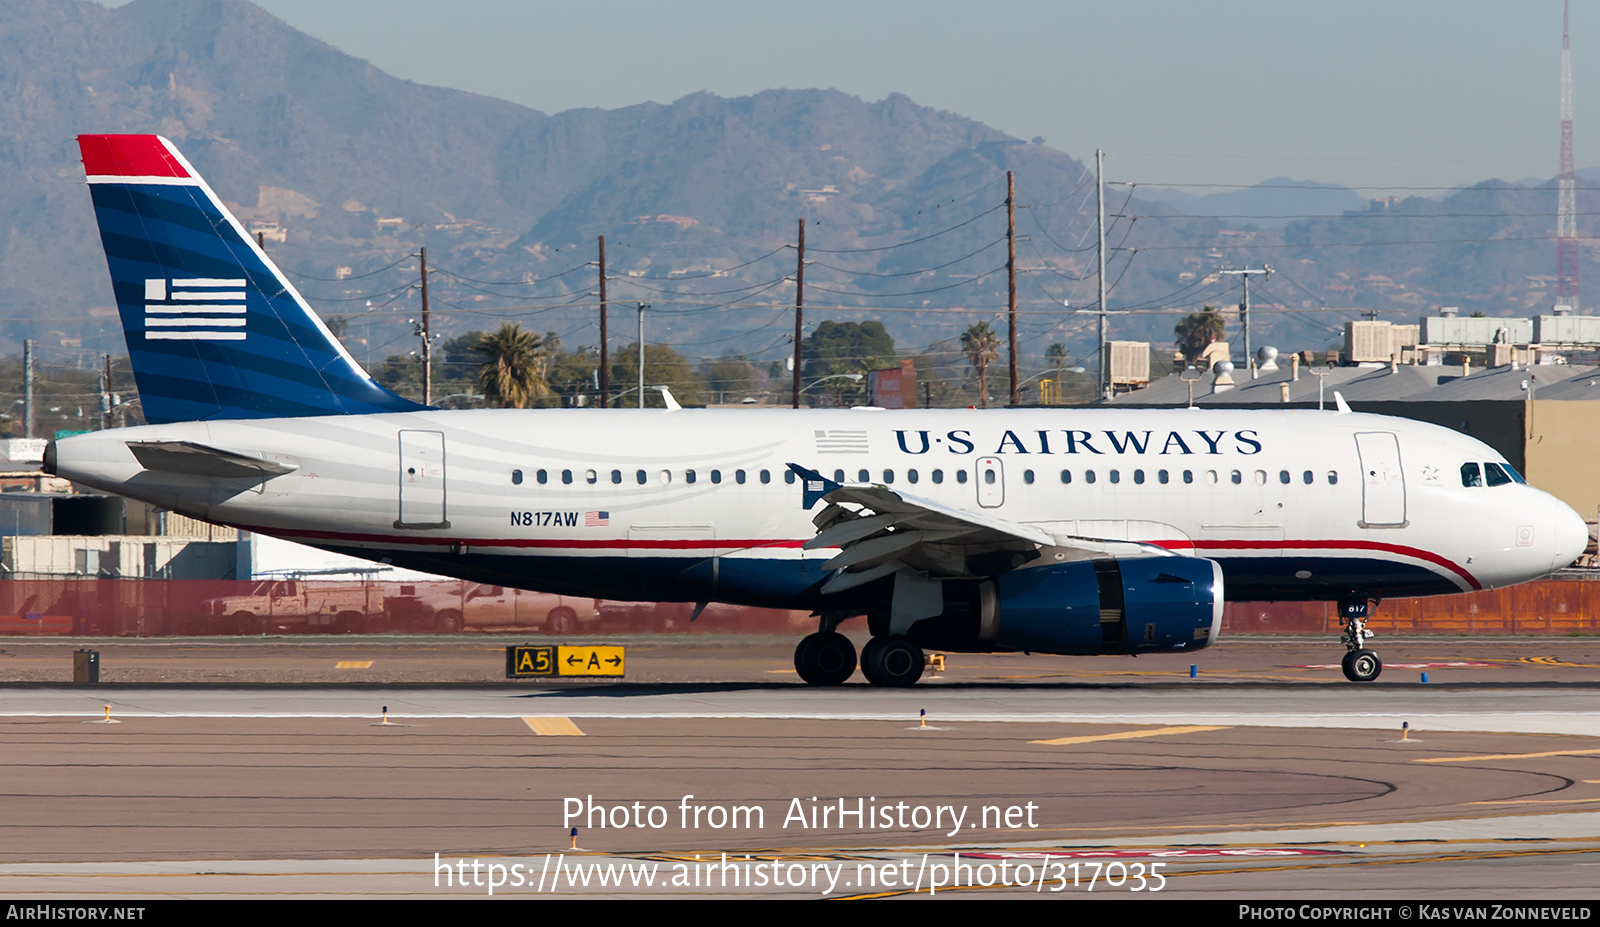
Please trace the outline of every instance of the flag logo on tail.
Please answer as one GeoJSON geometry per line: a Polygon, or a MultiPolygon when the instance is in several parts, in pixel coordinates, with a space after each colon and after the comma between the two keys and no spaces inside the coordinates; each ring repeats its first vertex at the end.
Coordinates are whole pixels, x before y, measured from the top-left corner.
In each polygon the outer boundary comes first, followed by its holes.
{"type": "Polygon", "coordinates": [[[246,340],[246,280],[242,278],[156,278],[145,280],[145,336],[146,340],[241,341],[246,340]]]}

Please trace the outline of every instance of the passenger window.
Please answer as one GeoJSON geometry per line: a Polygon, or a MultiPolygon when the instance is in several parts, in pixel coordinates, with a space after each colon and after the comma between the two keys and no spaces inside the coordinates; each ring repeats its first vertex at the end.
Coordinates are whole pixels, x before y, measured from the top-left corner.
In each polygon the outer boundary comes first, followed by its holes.
{"type": "Polygon", "coordinates": [[[993,484],[997,481],[997,476],[995,471],[991,469],[986,469],[984,472],[984,479],[986,484],[993,484]]]}
{"type": "Polygon", "coordinates": [[[523,481],[523,472],[519,469],[514,469],[511,473],[511,481],[513,485],[520,485],[523,481]]]}
{"type": "Polygon", "coordinates": [[[1485,482],[1487,486],[1492,487],[1509,484],[1513,482],[1510,477],[1500,465],[1492,462],[1484,463],[1485,482]]]}
{"type": "Polygon", "coordinates": [[[919,479],[919,475],[917,469],[907,469],[906,476],[908,482],[913,484],[917,483],[919,479]]]}
{"type": "Polygon", "coordinates": [[[1242,476],[1241,472],[1237,470],[1232,470],[1230,476],[1231,482],[1236,485],[1242,484],[1242,476]]]}
{"type": "Polygon", "coordinates": [[[659,472],[660,482],[664,485],[669,485],[672,480],[672,475],[670,470],[663,470],[659,472]]]}
{"type": "Polygon", "coordinates": [[[1086,470],[1084,473],[1084,479],[1086,483],[1092,484],[1096,482],[1096,475],[1094,470],[1086,470]]]}
{"type": "Polygon", "coordinates": [[[1327,475],[1327,480],[1330,485],[1336,485],[1338,481],[1337,473],[1334,471],[1329,471],[1327,475]]]}
{"type": "Polygon", "coordinates": [[[1164,469],[1158,471],[1157,478],[1159,483],[1164,485],[1169,483],[1169,473],[1164,469]]]}
{"type": "Polygon", "coordinates": [[[891,469],[885,469],[883,472],[883,483],[888,484],[893,483],[894,479],[894,471],[891,469]]]}
{"type": "Polygon", "coordinates": [[[713,469],[710,473],[710,479],[713,484],[720,484],[722,480],[722,476],[719,469],[713,469]]]}
{"type": "Polygon", "coordinates": [[[1469,462],[1463,465],[1460,469],[1462,485],[1465,487],[1481,487],[1483,483],[1481,474],[1479,464],[1475,462],[1469,462]]]}
{"type": "Polygon", "coordinates": [[[1120,483],[1120,470],[1114,469],[1109,472],[1109,481],[1114,484],[1120,483]]]}
{"type": "Polygon", "coordinates": [[[1308,470],[1303,472],[1303,483],[1310,486],[1314,481],[1314,475],[1313,471],[1308,470]]]}
{"type": "Polygon", "coordinates": [[[861,483],[869,483],[871,479],[870,471],[863,469],[858,471],[858,477],[857,481],[861,483]]]}
{"type": "Polygon", "coordinates": [[[1070,484],[1072,480],[1071,470],[1061,470],[1060,479],[1063,484],[1070,484]]]}
{"type": "Polygon", "coordinates": [[[1280,483],[1286,485],[1292,482],[1292,478],[1290,472],[1286,470],[1282,470],[1279,475],[1280,483]]]}
{"type": "Polygon", "coordinates": [[[543,485],[548,482],[548,471],[541,469],[536,472],[536,480],[538,484],[543,485]]]}
{"type": "Polygon", "coordinates": [[[1183,470],[1183,482],[1186,484],[1192,484],[1194,481],[1193,472],[1189,470],[1183,470]]]}
{"type": "Polygon", "coordinates": [[[735,480],[737,484],[744,484],[746,481],[746,472],[742,469],[737,469],[735,472],[735,480]]]}
{"type": "Polygon", "coordinates": [[[846,481],[845,472],[841,469],[836,469],[834,472],[834,482],[843,483],[846,481]]]}
{"type": "Polygon", "coordinates": [[[936,484],[942,484],[944,477],[942,469],[935,469],[931,475],[932,481],[936,484]]]}
{"type": "Polygon", "coordinates": [[[686,483],[691,484],[695,483],[697,479],[697,475],[696,471],[692,469],[685,470],[684,478],[686,483]]]}
{"type": "Polygon", "coordinates": [[[764,469],[759,472],[760,483],[765,484],[769,484],[771,481],[771,473],[767,470],[764,469]]]}
{"type": "Polygon", "coordinates": [[[1267,472],[1260,470],[1254,471],[1254,478],[1257,485],[1265,485],[1267,481],[1267,472]]]}
{"type": "Polygon", "coordinates": [[[595,484],[598,480],[598,475],[596,471],[591,469],[585,472],[585,479],[590,484],[595,484]]]}
{"type": "Polygon", "coordinates": [[[964,469],[956,471],[956,480],[958,484],[966,484],[968,481],[968,474],[966,470],[964,469]]]}
{"type": "Polygon", "coordinates": [[[619,470],[613,470],[611,473],[611,482],[614,484],[620,484],[622,481],[622,472],[619,470]]]}
{"type": "Polygon", "coordinates": [[[1206,482],[1213,485],[1218,483],[1218,471],[1210,470],[1205,473],[1206,482]]]}
{"type": "Polygon", "coordinates": [[[565,484],[571,484],[573,481],[573,472],[570,470],[562,470],[562,482],[565,484]]]}
{"type": "Polygon", "coordinates": [[[1030,469],[1023,471],[1023,477],[1024,483],[1030,485],[1035,482],[1035,473],[1030,469]]]}
{"type": "Polygon", "coordinates": [[[794,484],[796,477],[792,470],[784,470],[784,480],[786,484],[794,484]]]}
{"type": "Polygon", "coordinates": [[[645,485],[648,480],[648,476],[647,471],[641,469],[636,472],[636,479],[639,485],[645,485]]]}
{"type": "Polygon", "coordinates": [[[1145,472],[1141,469],[1136,469],[1133,473],[1133,480],[1135,484],[1142,485],[1145,481],[1145,472]]]}

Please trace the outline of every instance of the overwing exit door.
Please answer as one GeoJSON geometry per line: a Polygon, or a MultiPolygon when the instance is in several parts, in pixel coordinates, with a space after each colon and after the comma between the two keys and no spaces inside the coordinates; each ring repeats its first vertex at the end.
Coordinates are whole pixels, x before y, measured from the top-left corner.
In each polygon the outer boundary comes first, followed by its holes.
{"type": "Polygon", "coordinates": [[[1002,461],[997,457],[982,457],[976,462],[975,471],[979,506],[986,508],[1000,507],[1003,503],[1005,493],[1002,461]]]}

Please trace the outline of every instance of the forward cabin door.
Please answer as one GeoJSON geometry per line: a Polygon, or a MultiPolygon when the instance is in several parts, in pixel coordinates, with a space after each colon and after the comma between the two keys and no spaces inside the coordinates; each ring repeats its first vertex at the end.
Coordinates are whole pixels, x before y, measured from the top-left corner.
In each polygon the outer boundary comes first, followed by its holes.
{"type": "Polygon", "coordinates": [[[399,483],[398,516],[394,524],[395,528],[450,528],[446,516],[445,444],[443,432],[404,430],[399,432],[399,483]]]}
{"type": "Polygon", "coordinates": [[[1406,525],[1406,494],[1397,435],[1387,432],[1356,433],[1355,438],[1362,469],[1363,502],[1361,527],[1400,527],[1406,525]]]}

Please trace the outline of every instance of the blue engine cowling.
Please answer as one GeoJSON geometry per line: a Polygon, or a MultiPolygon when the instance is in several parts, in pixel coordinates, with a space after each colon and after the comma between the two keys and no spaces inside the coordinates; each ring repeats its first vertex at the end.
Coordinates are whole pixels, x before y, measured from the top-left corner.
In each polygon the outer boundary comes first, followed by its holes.
{"type": "Polygon", "coordinates": [[[1082,561],[1009,571],[983,583],[945,583],[945,614],[914,624],[909,636],[926,647],[962,651],[1020,651],[1074,655],[1187,651],[1202,649],[1214,639],[1220,627],[1223,604],[1223,576],[1215,560],[1171,556],[1082,561]]]}

